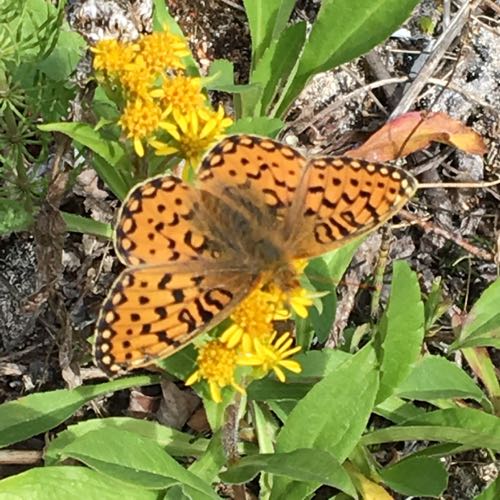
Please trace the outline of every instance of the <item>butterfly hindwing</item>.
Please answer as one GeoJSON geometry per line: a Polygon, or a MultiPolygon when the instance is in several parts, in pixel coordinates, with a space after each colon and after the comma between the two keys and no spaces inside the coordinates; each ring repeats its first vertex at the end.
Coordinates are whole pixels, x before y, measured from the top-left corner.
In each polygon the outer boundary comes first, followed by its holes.
{"type": "Polygon", "coordinates": [[[256,277],[238,272],[211,271],[207,269],[189,270],[185,267],[177,269],[171,266],[149,266],[126,269],[115,282],[109,295],[103,305],[96,329],[95,358],[99,367],[111,374],[124,369],[134,368],[149,364],[153,361],[167,356],[186,345],[201,331],[223,320],[251,289],[256,277]]]}

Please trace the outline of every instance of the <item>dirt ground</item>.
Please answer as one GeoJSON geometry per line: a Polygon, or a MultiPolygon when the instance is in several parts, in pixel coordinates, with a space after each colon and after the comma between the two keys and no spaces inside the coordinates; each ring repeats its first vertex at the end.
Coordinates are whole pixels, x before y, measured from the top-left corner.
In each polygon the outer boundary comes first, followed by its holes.
{"type": "MultiPolygon", "coordinates": [[[[447,30],[458,11],[457,5],[447,1],[423,0],[409,21],[388,40],[366,56],[314,78],[290,111],[281,138],[312,153],[338,154],[360,143],[390,117],[414,109],[441,110],[471,126],[483,136],[489,148],[486,157],[471,156],[442,145],[436,145],[407,159],[407,167],[424,182],[491,179],[500,174],[499,124],[500,120],[500,64],[499,37],[500,1],[486,1],[460,20],[459,29],[452,33],[447,30]],[[399,84],[388,83],[370,91],[368,84],[396,77],[412,78],[399,84]],[[441,36],[445,46],[437,62],[428,63],[441,36]],[[411,100],[405,101],[414,90],[415,81],[423,80],[422,88],[411,100]],[[428,18],[434,28],[430,32],[423,27],[428,18]],[[451,3],[450,19],[446,9],[451,3]]],[[[89,342],[101,301],[119,269],[109,243],[90,236],[71,233],[64,236],[59,273],[54,282],[47,283],[40,271],[40,249],[32,233],[27,232],[0,237],[0,403],[32,392],[74,386],[103,377],[91,363],[89,342]]],[[[438,189],[422,193],[405,208],[428,225],[424,227],[398,220],[391,237],[390,259],[406,259],[419,276],[422,289],[428,292],[436,277],[442,277],[444,295],[451,303],[442,328],[427,344],[428,351],[442,353],[454,335],[449,324],[459,318],[498,275],[498,245],[500,233],[500,189],[496,188],[457,190],[438,189]],[[467,240],[474,248],[485,250],[491,258],[482,258],[480,253],[465,250],[460,240],[467,240]],[[431,230],[435,225],[443,229],[440,235],[431,230]]],[[[168,6],[187,36],[194,55],[205,73],[213,59],[224,58],[234,62],[238,81],[245,82],[249,74],[250,56],[250,35],[241,0],[168,0],[168,6]]],[[[487,453],[474,451],[449,459],[450,483],[444,499],[472,499],[497,472],[487,453]]],[[[62,210],[112,222],[118,203],[88,168],[61,201],[62,210]]],[[[340,303],[346,324],[366,314],[367,292],[348,284],[340,287],[340,303]]],[[[353,283],[364,282],[372,271],[378,246],[357,255],[350,277],[353,283]]],[[[313,20],[320,6],[320,1],[298,0],[292,19],[313,20]]],[[[128,396],[116,395],[108,407],[113,412],[131,411],[128,396]]],[[[161,397],[159,390],[139,395],[150,399],[158,406],[161,397]]],[[[217,93],[213,98],[230,107],[229,97],[217,93]]],[[[499,354],[490,352],[499,367],[499,354]]],[[[148,22],[144,21],[141,29],[148,29],[148,22]]]]}

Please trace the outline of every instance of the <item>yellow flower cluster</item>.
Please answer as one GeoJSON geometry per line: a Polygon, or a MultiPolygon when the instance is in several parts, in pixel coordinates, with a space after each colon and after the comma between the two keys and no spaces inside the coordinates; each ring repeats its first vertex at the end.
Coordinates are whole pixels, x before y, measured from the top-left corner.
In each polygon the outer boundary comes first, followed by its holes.
{"type": "Polygon", "coordinates": [[[226,116],[222,107],[215,110],[211,108],[202,89],[200,78],[187,76],[185,72],[185,64],[183,60],[190,52],[183,38],[165,31],[142,36],[136,42],[127,43],[112,39],[99,41],[92,50],[94,54],[94,68],[112,87],[120,89],[126,102],[119,123],[128,139],[132,140],[135,152],[141,157],[145,154],[144,144],[154,147],[158,155],[179,155],[194,167],[207,149],[222,136],[232,120],[226,116]]]}
{"type": "Polygon", "coordinates": [[[252,379],[261,378],[272,371],[282,383],[286,378],[283,369],[296,373],[301,372],[301,366],[297,361],[288,359],[301,350],[300,346],[292,347],[293,341],[290,333],[278,334],[275,329],[275,321],[289,319],[291,309],[301,317],[307,316],[307,307],[313,303],[310,292],[299,286],[285,293],[275,285],[271,284],[258,287],[234,310],[230,317],[232,323],[218,339],[210,341],[200,348],[197,363],[198,368],[186,381],[187,386],[203,380],[207,380],[212,399],[217,402],[222,401],[221,390],[229,385],[239,392],[244,393],[244,386],[252,379]],[[242,366],[253,367],[250,379],[243,382],[238,381],[237,368],[242,366]]]}

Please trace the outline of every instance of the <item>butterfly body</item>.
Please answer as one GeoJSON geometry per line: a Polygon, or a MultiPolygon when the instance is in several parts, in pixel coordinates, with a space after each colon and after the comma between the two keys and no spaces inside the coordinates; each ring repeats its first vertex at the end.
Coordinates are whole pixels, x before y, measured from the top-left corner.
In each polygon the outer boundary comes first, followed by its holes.
{"type": "Polygon", "coordinates": [[[397,168],[344,158],[319,158],[307,160],[297,151],[276,141],[253,136],[236,135],[225,138],[204,157],[195,186],[169,175],[153,178],[135,187],[124,202],[118,218],[115,241],[116,253],[126,268],[115,282],[104,304],[97,324],[95,354],[97,364],[110,374],[144,365],[171,354],[188,343],[200,332],[220,322],[259,284],[273,282],[283,291],[296,287],[298,278],[293,261],[318,256],[372,230],[396,213],[413,194],[418,184],[412,176],[397,168]]]}

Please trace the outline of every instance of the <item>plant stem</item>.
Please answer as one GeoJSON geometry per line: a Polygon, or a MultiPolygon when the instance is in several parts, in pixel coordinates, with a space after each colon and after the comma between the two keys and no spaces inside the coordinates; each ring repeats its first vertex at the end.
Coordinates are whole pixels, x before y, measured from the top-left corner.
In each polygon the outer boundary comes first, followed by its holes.
{"type": "MultiPolygon", "coordinates": [[[[238,450],[239,421],[239,417],[241,401],[241,395],[237,392],[235,395],[233,403],[227,407],[225,415],[225,421],[223,429],[222,441],[225,452],[228,465],[233,465],[239,462],[240,456],[238,450]]],[[[234,484],[232,487],[235,500],[246,500],[245,486],[242,484],[234,484]]]]}

